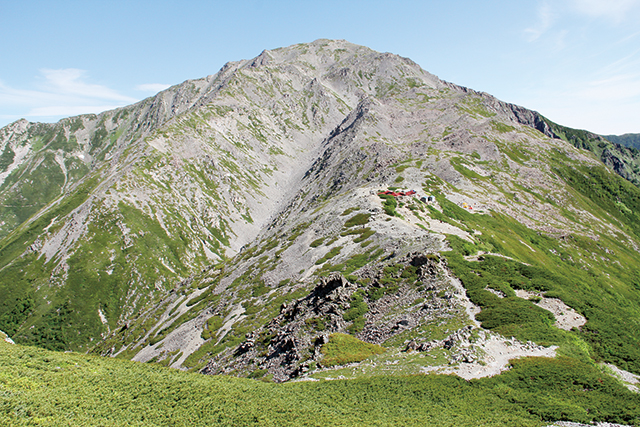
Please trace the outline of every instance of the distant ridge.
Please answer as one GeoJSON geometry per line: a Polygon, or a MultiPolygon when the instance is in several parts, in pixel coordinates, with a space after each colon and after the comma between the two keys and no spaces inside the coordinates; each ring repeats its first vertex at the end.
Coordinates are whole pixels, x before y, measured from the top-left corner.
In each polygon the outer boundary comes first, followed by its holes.
{"type": "Polygon", "coordinates": [[[604,135],[602,136],[612,142],[628,147],[634,148],[640,150],[640,133],[627,133],[629,134],[617,135],[604,135]]]}

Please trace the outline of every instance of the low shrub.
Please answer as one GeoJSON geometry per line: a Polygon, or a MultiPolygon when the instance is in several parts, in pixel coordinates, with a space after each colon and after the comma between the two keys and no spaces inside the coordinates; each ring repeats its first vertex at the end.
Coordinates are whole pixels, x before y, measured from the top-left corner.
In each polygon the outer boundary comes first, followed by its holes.
{"type": "Polygon", "coordinates": [[[326,254],[321,258],[315,262],[316,266],[324,263],[337,255],[341,252],[342,246],[338,246],[340,247],[335,247],[333,248],[326,254]]]}
{"type": "Polygon", "coordinates": [[[368,310],[368,306],[364,300],[362,292],[361,290],[355,292],[351,298],[350,303],[350,308],[344,313],[343,317],[345,321],[352,321],[359,317],[363,316],[368,310]]]}
{"type": "Polygon", "coordinates": [[[322,360],[322,365],[326,367],[341,365],[348,363],[359,362],[373,355],[384,353],[385,349],[381,346],[364,342],[350,335],[338,333],[336,333],[329,336],[329,342],[322,346],[321,350],[324,356],[322,360]]]}
{"type": "Polygon", "coordinates": [[[310,247],[314,248],[319,246],[322,245],[322,244],[326,238],[326,236],[317,239],[310,243],[310,247]]]}
{"type": "Polygon", "coordinates": [[[360,213],[355,215],[345,222],[344,226],[348,228],[353,226],[362,225],[366,224],[369,220],[371,214],[367,213],[360,213]]]}

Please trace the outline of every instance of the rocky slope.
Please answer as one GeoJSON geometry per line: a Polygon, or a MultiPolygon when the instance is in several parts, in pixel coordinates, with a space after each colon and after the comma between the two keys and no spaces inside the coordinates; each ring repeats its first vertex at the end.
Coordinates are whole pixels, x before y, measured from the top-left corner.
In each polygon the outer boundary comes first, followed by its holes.
{"type": "Polygon", "coordinates": [[[181,84],[133,106],[95,116],[80,116],[51,126],[18,122],[2,129],[2,149],[15,153],[1,177],[5,237],[0,244],[1,292],[10,296],[0,307],[0,328],[18,342],[84,350],[146,362],[156,361],[173,367],[285,381],[297,377],[310,379],[444,371],[470,376],[492,375],[506,368],[510,358],[530,355],[610,362],[619,368],[640,373],[640,273],[638,259],[640,191],[605,167],[597,156],[560,138],[559,128],[536,113],[436,78],[408,59],[340,41],[319,41],[264,52],[254,59],[227,64],[214,76],[181,84]],[[579,321],[571,331],[561,327],[564,316],[556,307],[568,307],[579,321]]]}
{"type": "Polygon", "coordinates": [[[622,177],[631,182],[636,186],[640,186],[640,152],[633,145],[633,134],[626,134],[627,138],[619,138],[608,136],[601,136],[588,131],[572,129],[556,124],[545,118],[542,118],[549,127],[549,135],[555,138],[563,139],[578,148],[590,151],[596,155],[605,165],[622,177]]]}

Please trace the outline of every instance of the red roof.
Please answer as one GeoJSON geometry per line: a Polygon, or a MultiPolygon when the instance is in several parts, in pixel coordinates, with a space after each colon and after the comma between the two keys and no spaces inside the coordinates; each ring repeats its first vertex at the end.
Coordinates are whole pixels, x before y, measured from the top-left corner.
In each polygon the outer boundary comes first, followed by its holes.
{"type": "Polygon", "coordinates": [[[402,191],[396,192],[388,190],[386,191],[382,191],[377,194],[382,195],[391,195],[395,197],[402,196],[410,196],[416,194],[416,191],[412,190],[411,190],[407,192],[402,191]]]}

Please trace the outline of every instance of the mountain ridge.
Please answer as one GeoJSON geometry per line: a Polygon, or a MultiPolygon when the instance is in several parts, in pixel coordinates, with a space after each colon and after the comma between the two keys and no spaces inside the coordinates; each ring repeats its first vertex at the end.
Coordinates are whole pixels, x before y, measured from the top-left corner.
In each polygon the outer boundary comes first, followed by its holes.
{"type": "Polygon", "coordinates": [[[451,368],[455,371],[507,367],[482,348],[512,348],[513,355],[568,356],[584,361],[603,360],[638,374],[640,359],[636,348],[638,281],[638,189],[606,169],[598,156],[577,147],[568,131],[536,113],[476,91],[439,80],[408,59],[340,41],[320,40],[264,52],[253,59],[225,64],[218,74],[178,85],[133,106],[96,115],[66,119],[55,125],[33,125],[20,121],[0,130],[15,156],[0,188],[5,205],[37,180],[37,170],[17,161],[20,143],[36,147],[40,157],[26,160],[55,170],[51,198],[38,201],[45,207],[8,231],[0,246],[3,293],[13,296],[0,309],[1,328],[19,342],[165,364],[178,368],[284,381],[296,378],[314,379],[356,376],[351,368],[329,363],[331,346],[384,345],[386,352],[376,356],[372,346],[360,351],[377,362],[354,358],[359,367],[382,375],[381,365],[394,374],[411,374],[451,368]],[[558,328],[550,303],[585,319],[574,331],[558,328]],[[606,303],[620,310],[608,319],[606,303]],[[343,341],[343,333],[358,341],[343,341]]]}
{"type": "Polygon", "coordinates": [[[628,133],[621,135],[602,135],[607,139],[612,142],[625,146],[636,149],[640,149],[640,134],[634,133],[628,133]]]}

